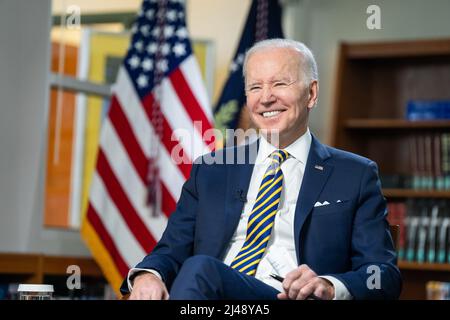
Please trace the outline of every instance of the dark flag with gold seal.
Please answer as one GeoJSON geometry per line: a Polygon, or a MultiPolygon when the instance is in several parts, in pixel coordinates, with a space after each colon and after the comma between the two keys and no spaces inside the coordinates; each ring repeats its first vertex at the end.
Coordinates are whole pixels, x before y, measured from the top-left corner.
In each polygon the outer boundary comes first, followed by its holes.
{"type": "Polygon", "coordinates": [[[221,131],[225,139],[225,129],[235,129],[240,127],[241,112],[245,103],[245,99],[244,82],[242,74],[242,68],[246,51],[255,43],[261,40],[273,38],[283,38],[281,19],[282,12],[280,4],[278,0],[253,0],[251,6],[239,44],[229,68],[229,75],[222,92],[219,100],[214,110],[215,127],[221,131]]]}

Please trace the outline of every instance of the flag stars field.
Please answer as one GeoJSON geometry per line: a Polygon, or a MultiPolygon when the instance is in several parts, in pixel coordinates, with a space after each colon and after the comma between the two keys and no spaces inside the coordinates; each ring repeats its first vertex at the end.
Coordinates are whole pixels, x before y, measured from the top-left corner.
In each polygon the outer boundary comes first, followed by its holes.
{"type": "Polygon", "coordinates": [[[137,41],[135,44],[135,48],[138,52],[142,52],[143,48],[143,42],[141,41],[137,41]]]}
{"type": "Polygon", "coordinates": [[[148,84],[148,77],[142,74],[137,78],[137,83],[139,87],[146,87],[148,84]]]}
{"type": "Polygon", "coordinates": [[[155,11],[152,9],[150,9],[146,11],[146,15],[145,13],[147,19],[153,19],[154,17],[155,11]]]}
{"type": "Polygon", "coordinates": [[[140,60],[138,56],[137,55],[133,55],[128,61],[129,64],[132,69],[136,69],[140,64],[140,60]]]}
{"type": "Polygon", "coordinates": [[[182,43],[176,43],[173,48],[173,50],[174,54],[178,57],[180,57],[186,54],[186,49],[184,44],[182,43]]]}
{"type": "Polygon", "coordinates": [[[170,44],[166,43],[164,43],[161,47],[161,51],[162,55],[166,56],[167,55],[170,53],[170,44]]]}
{"type": "Polygon", "coordinates": [[[183,39],[187,38],[188,34],[187,29],[184,27],[179,28],[176,32],[177,37],[181,38],[179,39],[183,39]]]}
{"type": "Polygon", "coordinates": [[[169,10],[166,15],[166,17],[169,21],[173,21],[172,22],[176,20],[177,16],[176,11],[174,10],[169,10]]]}
{"type": "Polygon", "coordinates": [[[152,55],[156,53],[158,49],[158,45],[154,42],[151,42],[147,47],[147,52],[152,55]]]}
{"type": "Polygon", "coordinates": [[[147,37],[150,33],[150,26],[148,25],[143,25],[140,29],[140,31],[144,37],[147,37]]]}
{"type": "Polygon", "coordinates": [[[167,60],[164,59],[157,62],[157,68],[159,71],[166,72],[168,69],[168,64],[167,60]]]}
{"type": "Polygon", "coordinates": [[[156,38],[159,37],[160,33],[160,31],[161,31],[159,27],[155,27],[152,31],[151,34],[152,32],[152,36],[156,38]]]}
{"type": "Polygon", "coordinates": [[[166,39],[167,39],[173,36],[174,32],[174,27],[172,26],[166,26],[164,29],[164,35],[166,39]]]}
{"type": "Polygon", "coordinates": [[[144,71],[151,71],[153,68],[153,60],[149,59],[150,58],[145,58],[143,61],[141,66],[144,71]]]}

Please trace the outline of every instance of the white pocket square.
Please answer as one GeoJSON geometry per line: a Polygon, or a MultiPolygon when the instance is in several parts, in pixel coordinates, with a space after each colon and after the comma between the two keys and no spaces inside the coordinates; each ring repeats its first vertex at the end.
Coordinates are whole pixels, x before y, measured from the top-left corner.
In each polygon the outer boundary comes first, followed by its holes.
{"type": "Polygon", "coordinates": [[[314,207],[318,207],[327,205],[331,204],[327,201],[322,202],[324,203],[318,202],[317,201],[314,205],[314,207]]]}

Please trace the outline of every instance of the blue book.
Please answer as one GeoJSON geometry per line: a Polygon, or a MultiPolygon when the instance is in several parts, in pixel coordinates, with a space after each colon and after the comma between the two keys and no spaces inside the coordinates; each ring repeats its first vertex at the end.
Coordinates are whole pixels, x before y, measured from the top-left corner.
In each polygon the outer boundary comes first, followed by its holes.
{"type": "Polygon", "coordinates": [[[450,119],[450,100],[410,100],[407,104],[406,114],[406,118],[412,121],[435,120],[439,120],[450,119]]]}

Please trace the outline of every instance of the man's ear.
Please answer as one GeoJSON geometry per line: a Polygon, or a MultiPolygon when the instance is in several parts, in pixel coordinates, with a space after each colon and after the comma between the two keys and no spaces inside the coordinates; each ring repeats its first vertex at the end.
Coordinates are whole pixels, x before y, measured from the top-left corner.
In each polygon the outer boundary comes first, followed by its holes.
{"type": "Polygon", "coordinates": [[[318,82],[317,80],[312,80],[309,86],[308,99],[308,109],[312,109],[316,104],[317,103],[319,87],[318,82]]]}

